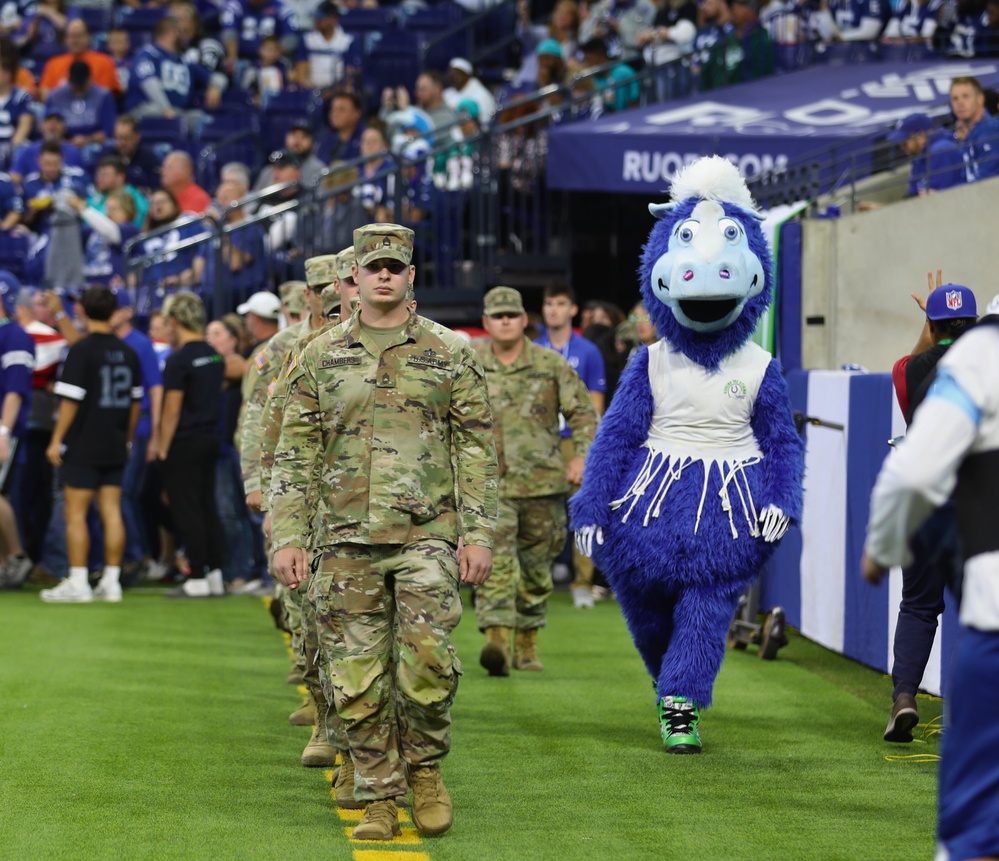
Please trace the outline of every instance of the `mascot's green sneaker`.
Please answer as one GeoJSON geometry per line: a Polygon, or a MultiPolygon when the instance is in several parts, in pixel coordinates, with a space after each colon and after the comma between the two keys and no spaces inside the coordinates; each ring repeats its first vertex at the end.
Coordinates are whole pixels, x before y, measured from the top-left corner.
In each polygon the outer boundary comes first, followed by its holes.
{"type": "Polygon", "coordinates": [[[658,705],[662,737],[666,752],[678,754],[696,754],[701,752],[701,742],[698,731],[699,717],[699,707],[693,702],[683,697],[667,697],[660,698],[658,705]]]}

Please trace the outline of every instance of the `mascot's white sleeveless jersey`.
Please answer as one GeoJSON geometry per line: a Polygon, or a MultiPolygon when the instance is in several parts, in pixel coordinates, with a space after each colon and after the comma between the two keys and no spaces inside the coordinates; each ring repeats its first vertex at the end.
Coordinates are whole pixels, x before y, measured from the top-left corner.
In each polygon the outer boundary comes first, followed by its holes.
{"type": "Polygon", "coordinates": [[[630,502],[622,519],[626,521],[640,498],[658,481],[645,509],[643,525],[660,515],[662,503],[672,485],[680,480],[685,469],[693,463],[704,462],[703,487],[695,527],[696,534],[705,500],[711,467],[717,464],[722,480],[719,503],[728,514],[733,538],[740,537],[733,513],[732,496],[736,497],[750,535],[758,537],[757,513],[743,469],[761,462],[762,455],[752,431],[751,420],[756,399],[771,359],[771,355],[756,344],[748,343],[720,363],[719,370],[712,372],[673,348],[667,341],[661,340],[649,348],[649,382],[654,400],[653,415],[646,444],[646,463],[624,497],[610,504],[615,510],[630,502]]]}

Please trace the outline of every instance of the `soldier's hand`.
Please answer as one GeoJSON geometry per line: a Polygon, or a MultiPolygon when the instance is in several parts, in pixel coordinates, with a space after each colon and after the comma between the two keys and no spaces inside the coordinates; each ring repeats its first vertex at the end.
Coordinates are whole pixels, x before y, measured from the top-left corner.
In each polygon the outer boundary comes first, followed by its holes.
{"type": "Polygon", "coordinates": [[[274,568],[275,574],[281,583],[290,589],[295,589],[307,579],[309,573],[305,551],[301,548],[287,547],[276,551],[274,555],[274,568]]]}
{"type": "Polygon", "coordinates": [[[880,564],[873,560],[867,553],[865,548],[861,562],[861,573],[863,578],[872,585],[877,585],[888,571],[887,567],[880,564]]]}
{"type": "Polygon", "coordinates": [[[259,512],[262,504],[262,492],[259,490],[255,490],[246,495],[246,506],[255,512],[259,512]]]}
{"type": "Polygon", "coordinates": [[[575,456],[566,464],[566,480],[573,485],[580,485],[582,481],[585,461],[583,457],[575,456]]]}
{"type": "Polygon", "coordinates": [[[458,559],[460,578],[461,582],[479,586],[486,581],[492,572],[492,552],[490,548],[473,545],[466,545],[461,548],[458,559]]]}

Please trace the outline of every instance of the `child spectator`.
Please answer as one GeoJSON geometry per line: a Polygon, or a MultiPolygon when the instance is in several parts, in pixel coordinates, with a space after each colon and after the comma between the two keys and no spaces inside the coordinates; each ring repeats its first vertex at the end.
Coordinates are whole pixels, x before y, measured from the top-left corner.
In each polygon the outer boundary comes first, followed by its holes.
{"type": "Polygon", "coordinates": [[[252,64],[247,65],[241,77],[240,84],[242,88],[253,92],[255,104],[265,105],[288,87],[292,77],[292,66],[283,55],[280,41],[274,36],[267,36],[260,40],[257,60],[252,64]]]}

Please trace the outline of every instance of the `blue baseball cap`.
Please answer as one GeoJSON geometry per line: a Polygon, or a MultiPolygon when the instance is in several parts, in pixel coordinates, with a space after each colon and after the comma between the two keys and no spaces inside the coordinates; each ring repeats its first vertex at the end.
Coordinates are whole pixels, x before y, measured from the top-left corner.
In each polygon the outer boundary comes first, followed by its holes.
{"type": "Polygon", "coordinates": [[[917,133],[931,130],[934,125],[933,121],[923,113],[913,113],[898,121],[894,130],[887,135],[888,141],[894,144],[901,144],[912,135],[917,133]]]}
{"type": "Polygon", "coordinates": [[[977,306],[975,297],[972,291],[967,287],[950,283],[938,287],[929,294],[926,305],[926,315],[928,319],[934,321],[948,319],[977,318],[977,306]]]}
{"type": "Polygon", "coordinates": [[[21,284],[18,278],[14,274],[7,270],[0,270],[0,298],[7,314],[12,313],[14,303],[18,293],[21,288],[21,284]]]}

